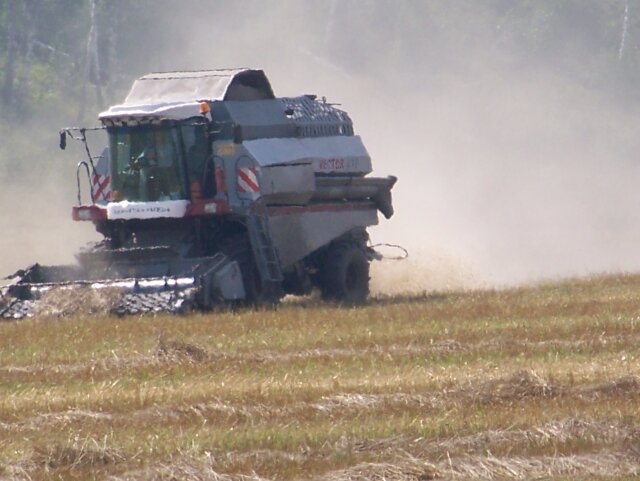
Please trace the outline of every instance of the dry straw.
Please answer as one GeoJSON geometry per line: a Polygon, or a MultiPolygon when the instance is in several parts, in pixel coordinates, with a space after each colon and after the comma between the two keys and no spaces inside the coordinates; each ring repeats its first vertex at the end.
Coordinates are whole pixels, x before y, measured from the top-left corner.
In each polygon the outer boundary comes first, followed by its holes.
{"type": "Polygon", "coordinates": [[[35,317],[66,317],[74,315],[107,315],[116,307],[122,295],[121,289],[117,288],[104,288],[100,289],[84,288],[72,288],[59,287],[53,288],[44,294],[40,302],[36,304],[35,317]]]}

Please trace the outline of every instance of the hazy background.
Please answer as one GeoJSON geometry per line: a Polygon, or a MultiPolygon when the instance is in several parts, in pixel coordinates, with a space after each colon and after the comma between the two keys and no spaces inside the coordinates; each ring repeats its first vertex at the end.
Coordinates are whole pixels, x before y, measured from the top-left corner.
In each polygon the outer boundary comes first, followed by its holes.
{"type": "Polygon", "coordinates": [[[6,0],[0,3],[0,64],[6,64],[10,43],[10,17],[19,27],[15,87],[23,90],[18,100],[0,105],[0,204],[1,210],[0,273],[8,273],[30,262],[66,262],[91,233],[91,227],[70,221],[70,209],[75,200],[75,165],[82,151],[57,151],[57,130],[63,125],[95,125],[98,111],[123,99],[133,78],[150,71],[251,66],[265,69],[277,95],[318,94],[348,110],[374,161],[375,174],[399,176],[394,193],[396,216],[372,230],[373,241],[400,244],[411,250],[409,262],[379,265],[374,268],[374,288],[382,291],[434,289],[521,283],[540,279],[603,272],[640,270],[639,115],[640,83],[640,2],[633,0],[548,0],[332,1],[65,0],[17,1],[12,12],[6,0]],[[91,44],[91,3],[95,5],[93,28],[100,65],[87,70],[87,46],[91,44]],[[29,74],[20,84],[20,72],[29,74]]]}

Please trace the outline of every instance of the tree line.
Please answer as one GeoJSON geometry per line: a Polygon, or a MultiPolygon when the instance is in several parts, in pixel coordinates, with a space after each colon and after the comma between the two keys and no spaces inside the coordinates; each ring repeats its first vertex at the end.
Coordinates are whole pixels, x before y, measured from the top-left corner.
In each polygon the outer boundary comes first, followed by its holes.
{"type": "MultiPolygon", "coordinates": [[[[214,21],[224,23],[232,12],[234,23],[260,23],[269,10],[292,11],[305,25],[305,43],[322,49],[324,54],[347,69],[385,76],[385,70],[401,69],[410,76],[426,75],[456,61],[469,62],[467,51],[483,49],[488,56],[496,52],[512,54],[511,62],[553,62],[580,83],[595,88],[605,84],[631,98],[640,99],[640,0],[425,0],[419,1],[367,0],[304,2],[293,0],[111,0],[0,0],[0,119],[33,116],[43,108],[69,110],[81,120],[90,109],[104,108],[128,88],[133,78],[157,67],[164,52],[177,49],[181,36],[190,34],[175,25],[173,12],[182,11],[196,19],[212,12],[214,21]]],[[[274,29],[288,28],[289,21],[273,25],[274,29]]],[[[210,25],[211,39],[216,37],[216,23],[210,25]]]]}
{"type": "Polygon", "coordinates": [[[34,115],[43,107],[59,107],[72,105],[76,110],[76,116],[83,119],[87,105],[105,107],[105,98],[111,98],[114,91],[122,90],[131,78],[148,67],[144,55],[136,54],[130,47],[155,36],[160,37],[160,31],[148,27],[160,25],[161,17],[157,12],[167,0],[1,0],[0,8],[0,118],[19,116],[26,117],[34,115]]]}

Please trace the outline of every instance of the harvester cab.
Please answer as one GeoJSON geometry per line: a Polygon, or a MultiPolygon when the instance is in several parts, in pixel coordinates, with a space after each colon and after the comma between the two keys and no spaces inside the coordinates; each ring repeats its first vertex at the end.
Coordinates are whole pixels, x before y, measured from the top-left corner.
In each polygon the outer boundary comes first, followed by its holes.
{"type": "Polygon", "coordinates": [[[66,266],[33,266],[17,273],[0,294],[0,317],[15,318],[37,314],[39,304],[53,290],[82,288],[118,294],[111,310],[120,314],[153,311],[181,311],[187,308],[209,309],[222,302],[275,302],[286,294],[307,294],[316,286],[325,298],[351,304],[363,303],[369,292],[369,262],[377,256],[368,243],[367,227],[376,224],[378,210],[388,218],[393,214],[391,191],[396,179],[368,177],[372,162],[347,113],[312,95],[288,98],[276,98],[262,70],[241,69],[147,74],[136,81],[124,103],[112,107],[98,116],[108,136],[108,147],[94,158],[87,144],[86,129],[63,129],[59,144],[64,149],[68,136],[84,141],[89,158],[78,165],[78,204],[72,208],[74,221],[91,221],[103,239],[77,253],[77,264],[66,266]],[[86,172],[90,186],[90,202],[82,202],[80,173],[86,172]]]}

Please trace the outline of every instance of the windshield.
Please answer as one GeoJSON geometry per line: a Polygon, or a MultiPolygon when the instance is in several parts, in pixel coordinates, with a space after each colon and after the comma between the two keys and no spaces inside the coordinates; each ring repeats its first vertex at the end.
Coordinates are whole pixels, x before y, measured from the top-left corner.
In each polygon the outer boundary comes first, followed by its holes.
{"type": "Polygon", "coordinates": [[[183,167],[178,130],[172,126],[145,125],[133,127],[113,127],[108,129],[110,146],[112,181],[112,198],[116,201],[126,200],[133,201],[156,201],[180,199],[186,198],[185,189],[186,181],[183,167]]]}

